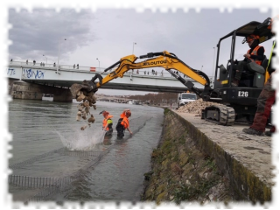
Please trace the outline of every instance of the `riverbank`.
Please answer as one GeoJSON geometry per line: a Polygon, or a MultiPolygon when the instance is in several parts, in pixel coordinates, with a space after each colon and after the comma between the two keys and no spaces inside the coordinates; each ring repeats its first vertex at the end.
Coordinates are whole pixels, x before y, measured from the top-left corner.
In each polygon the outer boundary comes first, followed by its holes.
{"type": "Polygon", "coordinates": [[[241,129],[249,126],[223,126],[214,124],[200,119],[199,115],[178,112],[173,110],[165,109],[165,118],[163,130],[162,139],[157,149],[154,150],[151,156],[152,160],[152,171],[145,174],[147,184],[141,200],[148,201],[154,201],[158,204],[163,202],[170,201],[177,203],[184,202],[196,202],[203,204],[218,202],[227,203],[233,201],[243,201],[246,203],[259,203],[263,204],[272,200],[271,189],[273,185],[272,179],[273,177],[272,170],[274,168],[271,163],[271,137],[261,136],[253,136],[242,134],[241,129]]]}

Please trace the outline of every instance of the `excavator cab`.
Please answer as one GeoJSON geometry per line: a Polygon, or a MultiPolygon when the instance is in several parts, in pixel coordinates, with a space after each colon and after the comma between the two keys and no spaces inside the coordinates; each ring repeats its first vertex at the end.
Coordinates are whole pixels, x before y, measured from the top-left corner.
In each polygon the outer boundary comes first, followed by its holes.
{"type": "MultiPolygon", "coordinates": [[[[233,31],[220,39],[217,45],[217,56],[215,68],[215,88],[220,87],[229,87],[232,82],[234,75],[234,69],[236,66],[237,62],[244,59],[243,55],[248,51],[249,47],[248,45],[244,45],[246,38],[251,34],[255,34],[259,36],[259,42],[261,47],[265,42],[265,53],[269,53],[272,44],[267,44],[271,39],[275,35],[271,29],[271,25],[272,21],[271,18],[268,18],[262,23],[254,21],[242,26],[233,31]]],[[[249,70],[247,72],[243,72],[241,80],[239,87],[249,87],[262,88],[265,81],[265,73],[268,62],[266,55],[263,60],[261,65],[259,65],[254,62],[249,63],[247,66],[249,70]]]]}
{"type": "Polygon", "coordinates": [[[255,21],[250,22],[234,30],[220,39],[217,45],[217,56],[215,65],[214,86],[214,91],[216,94],[216,98],[223,102],[223,104],[227,104],[234,108],[236,117],[235,121],[246,116],[248,121],[252,121],[256,110],[257,99],[267,78],[266,75],[269,57],[265,56],[260,66],[254,62],[247,64],[248,70],[242,72],[242,76],[238,86],[237,87],[232,85],[237,62],[244,59],[243,55],[248,51],[249,47],[243,40],[251,34],[255,34],[259,36],[259,45],[265,47],[265,54],[269,54],[272,47],[272,37],[275,35],[271,29],[272,19],[268,18],[262,23],[255,21]]]}

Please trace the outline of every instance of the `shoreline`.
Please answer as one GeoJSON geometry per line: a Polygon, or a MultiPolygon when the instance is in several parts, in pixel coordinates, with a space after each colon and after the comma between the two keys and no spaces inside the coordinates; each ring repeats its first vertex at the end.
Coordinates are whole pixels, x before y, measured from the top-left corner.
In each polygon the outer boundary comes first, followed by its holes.
{"type": "Polygon", "coordinates": [[[197,202],[201,204],[208,204],[214,202],[222,202],[226,203],[239,201],[253,203],[259,202],[263,204],[271,201],[272,197],[271,189],[273,185],[272,180],[273,176],[271,173],[272,166],[270,161],[271,155],[269,142],[271,142],[271,137],[266,137],[246,136],[239,131],[243,127],[238,125],[230,126],[223,126],[210,123],[203,120],[193,114],[185,113],[180,113],[175,110],[165,109],[163,130],[162,137],[158,146],[151,155],[152,168],[150,172],[145,173],[145,189],[141,199],[144,201],[156,201],[157,204],[168,201],[177,203],[184,202],[197,202]],[[250,155],[263,160],[254,160],[250,155]],[[265,179],[260,173],[266,174],[265,179]],[[265,148],[263,142],[268,143],[265,148]],[[253,150],[250,148],[258,148],[253,150]]]}

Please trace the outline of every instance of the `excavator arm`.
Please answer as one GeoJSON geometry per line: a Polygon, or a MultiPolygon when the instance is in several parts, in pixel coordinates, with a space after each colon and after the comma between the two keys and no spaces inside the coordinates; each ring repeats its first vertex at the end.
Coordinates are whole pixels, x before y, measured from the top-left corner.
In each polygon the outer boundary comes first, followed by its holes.
{"type": "Polygon", "coordinates": [[[81,86],[76,84],[72,85],[71,90],[73,96],[77,99],[77,92],[82,91],[86,95],[90,92],[97,92],[98,88],[114,79],[118,78],[122,78],[125,73],[130,70],[135,69],[151,68],[158,67],[162,67],[178,80],[186,86],[190,90],[194,92],[206,100],[210,97],[211,88],[210,87],[210,80],[206,74],[198,70],[193,69],[186,64],[178,58],[175,54],[165,51],[161,52],[149,53],[139,56],[139,59],[146,59],[143,61],[135,63],[138,58],[137,56],[133,55],[126,56],[122,58],[117,62],[104,70],[106,72],[115,69],[103,78],[100,74],[96,74],[89,82],[85,80],[81,86]],[[204,86],[204,90],[197,89],[191,81],[185,81],[180,75],[172,73],[171,69],[174,69],[189,77],[204,86]],[[94,81],[99,78],[99,83],[94,81]]]}

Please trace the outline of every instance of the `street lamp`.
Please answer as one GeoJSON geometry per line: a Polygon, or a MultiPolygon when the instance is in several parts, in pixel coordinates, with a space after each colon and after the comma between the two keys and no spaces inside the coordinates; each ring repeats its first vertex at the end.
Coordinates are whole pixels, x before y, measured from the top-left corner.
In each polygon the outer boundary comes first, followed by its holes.
{"type": "Polygon", "coordinates": [[[134,45],[138,44],[135,42],[133,42],[133,49],[132,54],[134,54],[134,45]]]}
{"type": "MultiPolygon", "coordinates": [[[[59,43],[58,46],[58,53],[57,66],[57,72],[55,73],[58,73],[59,66],[59,62],[60,50],[60,44],[62,43],[59,43]]],[[[68,39],[64,38],[64,42],[65,41],[68,39]]]]}
{"type": "Polygon", "coordinates": [[[99,64],[99,72],[100,70],[100,62],[98,58],[95,59],[98,60],[99,64]]]}
{"type": "Polygon", "coordinates": [[[47,63],[47,56],[43,55],[46,59],[46,65],[47,63]]]}
{"type": "Polygon", "coordinates": [[[201,66],[201,70],[202,72],[203,65],[201,66]]]}

